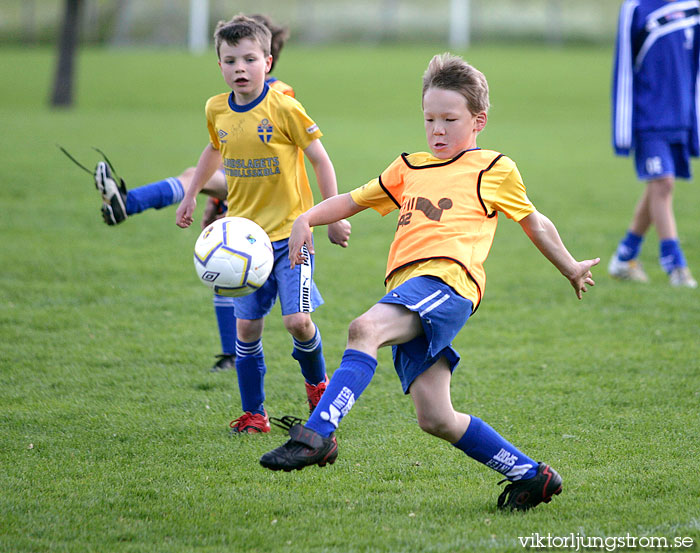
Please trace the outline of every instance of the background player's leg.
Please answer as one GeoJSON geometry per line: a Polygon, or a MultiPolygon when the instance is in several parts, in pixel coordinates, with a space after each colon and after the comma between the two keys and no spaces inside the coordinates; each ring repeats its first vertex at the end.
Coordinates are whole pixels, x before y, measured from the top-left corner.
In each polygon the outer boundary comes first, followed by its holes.
{"type": "Polygon", "coordinates": [[[214,365],[210,371],[216,372],[233,368],[235,360],[236,344],[237,337],[235,311],[233,298],[214,294],[213,301],[216,317],[222,352],[219,356],[219,360],[214,365]]]}
{"type": "Polygon", "coordinates": [[[325,359],[323,355],[322,335],[308,313],[298,313],[283,316],[283,323],[293,339],[292,357],[298,362],[305,381],[305,386],[310,413],[314,410],[326,389],[328,381],[325,359]]]}
{"type": "Polygon", "coordinates": [[[244,432],[268,432],[270,428],[268,418],[263,405],[265,400],[264,381],[266,370],[262,344],[262,333],[264,325],[264,319],[249,320],[243,319],[238,319],[238,338],[236,344],[236,368],[242,408],[245,414],[251,413],[252,417],[241,417],[232,423],[232,429],[233,433],[244,432]]]}

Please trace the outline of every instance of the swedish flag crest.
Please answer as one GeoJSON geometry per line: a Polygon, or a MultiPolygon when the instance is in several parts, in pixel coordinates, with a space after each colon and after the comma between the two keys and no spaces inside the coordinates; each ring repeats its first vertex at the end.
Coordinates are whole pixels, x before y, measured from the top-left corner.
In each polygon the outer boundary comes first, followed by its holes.
{"type": "Polygon", "coordinates": [[[258,135],[260,139],[263,143],[268,143],[271,139],[273,131],[273,126],[268,119],[264,118],[266,119],[261,120],[258,126],[258,135]]]}

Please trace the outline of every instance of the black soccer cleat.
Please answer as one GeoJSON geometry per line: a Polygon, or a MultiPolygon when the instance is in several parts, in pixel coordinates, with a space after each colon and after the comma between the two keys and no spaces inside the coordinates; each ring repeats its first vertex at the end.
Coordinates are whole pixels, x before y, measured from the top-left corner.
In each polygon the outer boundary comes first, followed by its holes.
{"type": "Polygon", "coordinates": [[[312,430],[308,429],[300,424],[296,424],[290,428],[289,433],[291,439],[281,446],[263,455],[259,461],[262,466],[271,470],[283,470],[287,472],[294,470],[300,470],[307,466],[316,464],[321,467],[335,462],[338,454],[337,441],[333,434],[326,438],[312,430]]]}
{"type": "MultiPolygon", "coordinates": [[[[512,482],[508,484],[499,496],[497,504],[499,509],[504,509],[525,511],[536,506],[542,502],[549,503],[554,495],[560,494],[562,490],[562,478],[554,469],[543,463],[539,463],[537,473],[533,478],[512,482]]],[[[499,484],[507,481],[503,479],[499,484]]]]}
{"type": "Polygon", "coordinates": [[[127,219],[126,205],[127,191],[124,181],[115,175],[110,165],[106,161],[101,161],[97,163],[94,174],[94,178],[96,187],[101,194],[103,201],[103,205],[101,209],[103,218],[106,224],[111,225],[115,225],[120,223],[127,219]]]}
{"type": "Polygon", "coordinates": [[[72,161],[79,167],[88,173],[93,175],[95,184],[103,199],[103,205],[101,209],[103,218],[106,224],[111,225],[115,225],[123,221],[127,218],[126,205],[127,190],[124,180],[118,177],[114,168],[104,152],[97,148],[92,148],[103,156],[104,161],[98,162],[94,171],[91,171],[74,157],[62,146],[57,145],[60,150],[72,161]]]}
{"type": "Polygon", "coordinates": [[[210,372],[220,372],[229,370],[235,367],[235,354],[217,354],[218,361],[214,364],[210,370],[210,372]]]}

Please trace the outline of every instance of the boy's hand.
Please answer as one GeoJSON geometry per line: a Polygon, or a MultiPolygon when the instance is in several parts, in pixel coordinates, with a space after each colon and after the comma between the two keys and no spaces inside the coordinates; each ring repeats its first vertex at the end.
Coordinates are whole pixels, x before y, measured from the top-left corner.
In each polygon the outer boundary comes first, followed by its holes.
{"type": "Polygon", "coordinates": [[[535,211],[520,220],[520,224],[526,234],[540,251],[571,283],[579,300],[582,298],[582,293],[587,291],[587,285],[595,286],[590,269],[600,262],[600,258],[578,261],[573,258],[564,245],[553,223],[544,215],[535,211]]]}
{"type": "Polygon", "coordinates": [[[201,224],[201,228],[204,229],[209,225],[215,221],[226,216],[226,204],[225,202],[213,197],[209,197],[203,212],[201,224]]]}
{"type": "Polygon", "coordinates": [[[310,255],[314,254],[312,234],[311,229],[304,215],[300,215],[295,221],[292,228],[288,243],[290,266],[292,269],[297,265],[303,264],[306,258],[301,248],[305,245],[310,255]]]}
{"type": "Polygon", "coordinates": [[[181,202],[176,211],[176,225],[182,228],[187,228],[193,223],[193,214],[196,207],[196,198],[189,198],[186,196],[181,202]]]}
{"type": "Polygon", "coordinates": [[[574,289],[579,300],[582,299],[582,293],[587,291],[587,285],[591,286],[595,285],[590,269],[601,261],[599,257],[594,259],[577,262],[576,271],[570,276],[566,275],[574,289]]]}
{"type": "Polygon", "coordinates": [[[348,244],[348,240],[351,233],[351,224],[347,219],[343,219],[328,225],[328,235],[330,242],[345,248],[348,244]]]}

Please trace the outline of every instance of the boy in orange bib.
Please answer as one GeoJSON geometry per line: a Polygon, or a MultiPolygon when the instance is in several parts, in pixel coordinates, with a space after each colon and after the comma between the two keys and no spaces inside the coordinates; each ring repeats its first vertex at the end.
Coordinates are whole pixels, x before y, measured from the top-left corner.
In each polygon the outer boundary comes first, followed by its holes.
{"type": "Polygon", "coordinates": [[[455,55],[445,54],[433,57],[423,78],[423,107],[426,135],[431,153],[402,154],[378,178],[353,191],[326,200],[296,218],[288,244],[291,265],[303,262],[302,246],[313,252],[311,228],[347,218],[371,206],[382,215],[400,209],[395,237],[390,250],[386,275],[387,295],[350,324],[347,349],[324,394],[307,423],[290,428],[290,441],[262,456],[260,463],[268,469],[287,471],[314,464],[334,463],[338,453],[334,430],[369,383],[377,366],[377,348],[392,345],[394,364],[406,394],[411,394],[421,429],[447,441],[470,456],[504,475],[509,483],[499,497],[498,508],[527,510],[561,492],[562,480],[554,469],[525,455],[479,418],[456,411],[451,404],[450,379],[460,357],[450,343],[481,302],[487,280],[483,266],[493,240],[499,212],[518,222],[531,240],[571,283],[578,298],[594,283],[590,270],[600,258],[578,261],[567,251],[551,221],[536,210],[528,198],[515,162],[499,153],[478,148],[475,139],[486,124],[489,104],[487,83],[484,75],[455,55]]]}

